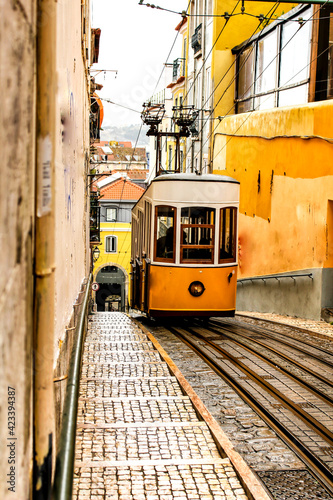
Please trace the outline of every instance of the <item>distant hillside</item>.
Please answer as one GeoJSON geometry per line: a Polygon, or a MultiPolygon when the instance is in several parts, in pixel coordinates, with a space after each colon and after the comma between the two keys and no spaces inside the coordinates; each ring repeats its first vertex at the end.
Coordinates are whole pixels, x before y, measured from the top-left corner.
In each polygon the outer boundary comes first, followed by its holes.
{"type": "MultiPolygon", "coordinates": [[[[132,125],[120,127],[106,125],[102,127],[101,134],[101,140],[131,141],[133,147],[135,146],[140,128],[140,125],[132,125]]],[[[137,146],[149,146],[149,139],[146,135],[148,128],[147,126],[143,125],[141,131],[140,136],[138,140],[137,146]]]]}

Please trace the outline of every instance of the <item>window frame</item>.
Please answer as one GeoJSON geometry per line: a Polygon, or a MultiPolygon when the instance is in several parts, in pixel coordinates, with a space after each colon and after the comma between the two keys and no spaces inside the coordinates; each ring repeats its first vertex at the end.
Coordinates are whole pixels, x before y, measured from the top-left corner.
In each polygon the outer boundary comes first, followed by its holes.
{"type": "Polygon", "coordinates": [[[109,254],[113,254],[118,253],[118,240],[117,236],[113,235],[108,235],[106,236],[105,237],[105,253],[109,254]],[[115,250],[107,250],[107,241],[110,240],[113,242],[115,242],[114,245],[112,244],[111,246],[114,246],[115,250]]]}
{"type": "Polygon", "coordinates": [[[180,264],[192,264],[196,263],[203,264],[214,264],[215,248],[215,239],[216,215],[216,208],[213,208],[205,206],[191,207],[185,206],[180,209],[182,210],[186,208],[210,208],[214,215],[214,223],[212,224],[204,223],[206,224],[190,224],[192,223],[182,224],[180,222],[180,242],[179,246],[180,250],[180,264]],[[204,229],[204,228],[212,230],[212,244],[208,245],[200,245],[198,244],[194,245],[188,244],[183,244],[182,240],[183,230],[187,228],[199,228],[204,229]],[[210,249],[211,251],[211,258],[205,259],[201,258],[195,259],[188,259],[183,257],[183,249],[201,250],[210,249]]]}
{"type": "Polygon", "coordinates": [[[212,229],[212,240],[213,244],[209,245],[201,245],[197,244],[197,245],[184,244],[180,241],[180,263],[186,263],[191,264],[189,263],[214,264],[214,256],[215,244],[214,246],[215,238],[215,224],[180,224],[181,232],[182,236],[184,228],[203,228],[212,229]],[[199,258],[197,259],[188,259],[183,257],[183,249],[199,250],[212,249],[212,254],[211,252],[212,257],[208,259],[199,258]]]}
{"type": "Polygon", "coordinates": [[[177,208],[171,205],[155,205],[154,210],[154,261],[157,262],[171,263],[175,263],[176,259],[176,238],[177,216],[177,208]],[[157,257],[157,225],[158,209],[163,208],[172,209],[174,214],[173,221],[174,221],[173,226],[174,229],[173,234],[173,258],[157,257]]]}
{"type": "MultiPolygon", "coordinates": [[[[220,264],[237,263],[237,215],[238,211],[236,206],[226,206],[221,208],[220,207],[219,220],[219,229],[218,252],[218,263],[220,264]],[[234,253],[233,257],[229,258],[221,258],[220,253],[222,249],[222,241],[223,237],[222,230],[223,232],[222,223],[222,211],[226,210],[229,209],[234,213],[232,231],[233,229],[233,241],[234,253]]],[[[225,236],[225,230],[224,233],[225,236]]]]}
{"type": "Polygon", "coordinates": [[[117,221],[118,209],[117,207],[106,207],[106,209],[105,218],[106,222],[115,222],[117,221]],[[115,218],[108,218],[108,210],[114,210],[115,212],[115,218]]]}
{"type": "Polygon", "coordinates": [[[313,12],[312,6],[307,5],[303,5],[294,9],[285,15],[283,19],[275,22],[263,29],[257,36],[232,49],[232,53],[236,56],[236,79],[234,105],[236,114],[280,107],[279,99],[282,92],[301,87],[305,87],[307,96],[305,104],[311,101],[310,91],[313,78],[316,78],[311,68],[313,36],[313,26],[310,27],[310,32],[308,41],[309,45],[308,59],[309,59],[307,67],[308,73],[307,78],[292,84],[287,84],[282,87],[280,86],[281,72],[281,48],[283,32],[283,27],[288,25],[292,21],[305,14],[310,16],[310,20],[313,12]],[[275,30],[277,38],[277,48],[276,61],[270,64],[276,65],[276,79],[274,88],[267,91],[257,92],[258,80],[257,70],[259,66],[259,54],[258,45],[267,37],[271,36],[275,30]],[[247,58],[246,62],[253,57],[252,66],[252,74],[253,76],[249,94],[239,97],[240,91],[239,84],[242,73],[240,71],[245,70],[245,64],[240,70],[240,63],[241,55],[248,50],[253,54],[247,58]],[[274,107],[262,107],[261,98],[272,95],[274,98],[274,107]]]}

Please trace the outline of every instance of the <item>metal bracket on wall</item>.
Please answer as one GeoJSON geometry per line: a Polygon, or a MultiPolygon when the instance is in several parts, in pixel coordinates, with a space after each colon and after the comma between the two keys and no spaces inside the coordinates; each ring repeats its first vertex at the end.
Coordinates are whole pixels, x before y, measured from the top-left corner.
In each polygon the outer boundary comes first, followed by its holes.
{"type": "Polygon", "coordinates": [[[274,279],[278,281],[283,278],[289,278],[293,279],[294,283],[296,280],[296,278],[303,277],[307,277],[313,280],[313,274],[311,273],[303,273],[301,274],[292,274],[277,276],[270,276],[260,277],[246,278],[237,280],[237,283],[243,285],[245,281],[246,282],[251,281],[251,282],[256,281],[260,281],[260,280],[265,282],[270,279],[274,279]]]}

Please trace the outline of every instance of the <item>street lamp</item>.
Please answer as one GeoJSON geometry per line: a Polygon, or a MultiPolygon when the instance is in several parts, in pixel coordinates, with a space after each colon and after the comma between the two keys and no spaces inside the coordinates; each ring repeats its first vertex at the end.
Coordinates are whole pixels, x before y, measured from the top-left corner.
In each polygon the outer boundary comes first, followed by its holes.
{"type": "Polygon", "coordinates": [[[98,259],[100,255],[100,249],[96,246],[92,251],[93,262],[95,263],[98,259]]]}

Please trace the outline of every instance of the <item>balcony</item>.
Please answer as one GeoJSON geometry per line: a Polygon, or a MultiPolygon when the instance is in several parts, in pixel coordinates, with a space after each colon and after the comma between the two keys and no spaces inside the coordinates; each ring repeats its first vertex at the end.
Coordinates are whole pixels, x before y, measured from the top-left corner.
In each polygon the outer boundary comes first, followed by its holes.
{"type": "Polygon", "coordinates": [[[173,82],[177,82],[180,78],[185,77],[185,59],[183,58],[177,58],[177,59],[173,61],[173,82]]]}
{"type": "Polygon", "coordinates": [[[100,241],[100,207],[98,203],[97,193],[91,193],[90,204],[90,242],[93,243],[99,243],[100,241]]]}
{"type": "Polygon", "coordinates": [[[202,24],[198,25],[191,39],[191,47],[192,47],[194,51],[194,55],[200,55],[202,48],[202,24]]]}

